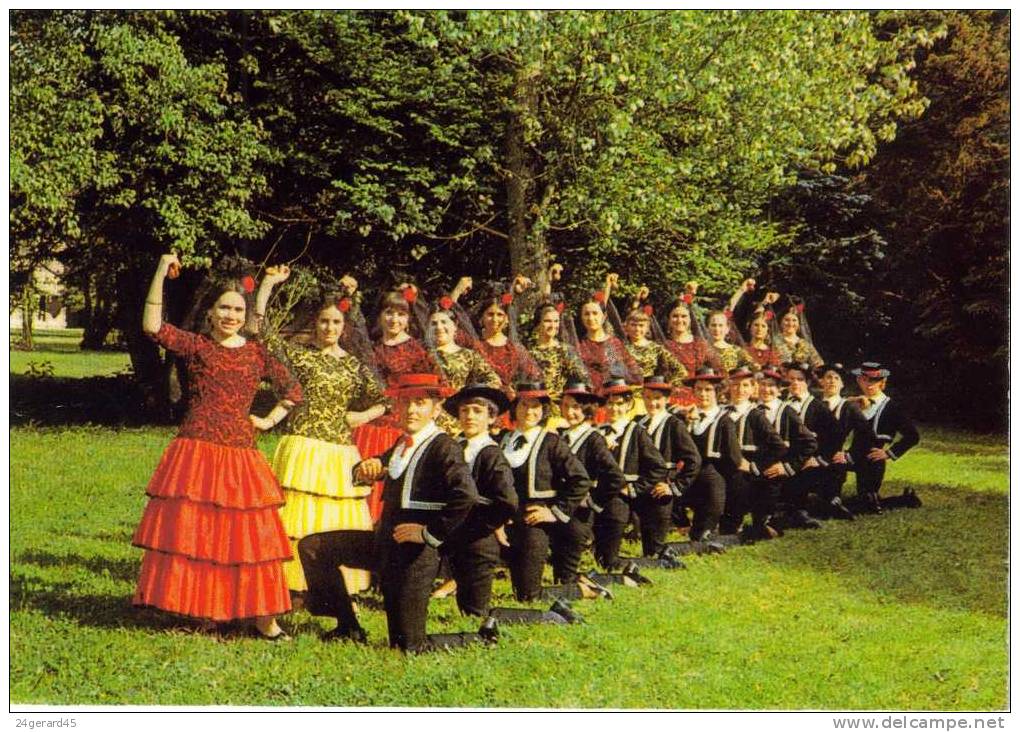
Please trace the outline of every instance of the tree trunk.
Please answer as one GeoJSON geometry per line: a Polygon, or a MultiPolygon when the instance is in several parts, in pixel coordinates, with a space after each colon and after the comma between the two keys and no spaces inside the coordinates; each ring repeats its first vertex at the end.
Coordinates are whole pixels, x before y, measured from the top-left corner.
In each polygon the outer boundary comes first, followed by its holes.
{"type": "Polygon", "coordinates": [[[36,294],[31,274],[28,283],[22,288],[21,297],[22,325],[21,345],[24,350],[34,350],[33,323],[35,311],[35,300],[36,294]]]}
{"type": "Polygon", "coordinates": [[[514,96],[514,103],[505,141],[507,204],[507,213],[509,221],[509,246],[512,274],[522,274],[534,281],[536,288],[525,296],[525,304],[534,303],[537,293],[542,291],[547,281],[548,273],[549,255],[544,235],[536,231],[533,224],[536,205],[533,166],[527,147],[525,119],[537,103],[534,81],[523,72],[518,72],[514,96]]]}

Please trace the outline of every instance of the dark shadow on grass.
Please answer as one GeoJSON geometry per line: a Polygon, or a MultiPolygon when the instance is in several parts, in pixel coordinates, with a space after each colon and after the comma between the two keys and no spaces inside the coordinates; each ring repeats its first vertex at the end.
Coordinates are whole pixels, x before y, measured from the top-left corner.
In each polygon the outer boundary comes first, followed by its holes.
{"type": "Polygon", "coordinates": [[[53,554],[45,552],[29,552],[16,555],[11,563],[28,563],[43,567],[65,568],[71,565],[81,567],[97,575],[123,581],[133,581],[137,578],[140,566],[140,558],[124,559],[114,559],[92,556],[83,556],[75,554],[53,554]]]}
{"type": "MultiPolygon", "coordinates": [[[[917,486],[924,505],[917,509],[900,509],[877,516],[860,516],[856,522],[827,522],[823,530],[794,534],[799,540],[777,540],[764,545],[761,557],[771,563],[838,575],[848,587],[858,588],[901,602],[927,605],[934,608],[981,612],[1006,618],[1008,607],[1009,508],[1007,495],[942,486],[917,486]]],[[[897,483],[892,483],[883,495],[899,494],[897,483]]]]}
{"type": "Polygon", "coordinates": [[[10,378],[10,421],[12,426],[32,425],[57,426],[94,424],[117,427],[143,426],[150,423],[143,393],[136,380],[130,375],[99,376],[83,378],[57,377],[38,377],[11,373],[10,378]]]}

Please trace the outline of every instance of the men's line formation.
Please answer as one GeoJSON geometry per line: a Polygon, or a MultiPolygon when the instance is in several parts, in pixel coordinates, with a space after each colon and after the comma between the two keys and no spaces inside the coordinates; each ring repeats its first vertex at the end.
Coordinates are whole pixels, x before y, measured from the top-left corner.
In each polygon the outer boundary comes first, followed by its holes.
{"type": "Polygon", "coordinates": [[[413,287],[383,295],[375,318],[382,336],[373,346],[350,277],[309,295],[282,330],[265,325],[274,287],[289,279],[287,267],[270,268],[258,288],[252,276],[233,276],[205,288],[204,334],[179,329],[162,321],[162,283],[177,261],[165,254],[149,289],[142,328],[183,360],[189,374],[189,411],[148,486],[150,499],[133,542],[146,550],[135,601],[212,624],[251,619],[260,638],[288,639],[276,620],[299,596],[308,612],[338,620],[322,639],[366,641],[352,598],[376,578],[383,597],[390,645],[411,652],[497,641],[500,623],[580,623],[570,600],[613,596],[611,586],[648,584],[644,568],[681,569],[685,553],[718,553],[733,545],[772,539],[788,528],[818,528],[824,518],[853,520],[855,512],[921,504],[911,489],[893,499],[879,498],[886,463],[902,457],[920,438],[899,402],[885,394],[889,368],[869,361],[850,371],[822,360],[810,340],[802,301],[792,301],[774,334],[776,292],[753,304],[754,281],[746,281],[725,310],[708,313],[704,338],[692,282],[669,313],[669,338],[662,333],[641,291],[622,322],[609,298],[614,278],[579,309],[586,337],[578,342],[566,304],[547,290],[529,324],[512,307],[528,281],[498,285],[476,305],[474,321],[458,301],[473,287],[469,279],[428,307],[413,287]],[[460,612],[483,619],[477,633],[426,634],[429,598],[454,592],[460,612]],[[491,607],[493,576],[506,563],[515,597],[522,602],[554,602],[549,609],[491,607]],[[270,378],[282,398],[265,418],[246,413],[261,378],[270,378]],[[254,445],[254,435],[288,419],[270,467],[254,445]],[[627,531],[640,539],[641,557],[620,555],[627,531]],[[857,497],[844,503],[841,489],[850,470],[856,473],[857,497]],[[601,571],[581,574],[582,555],[590,548],[601,571]],[[415,312],[426,334],[423,343],[409,333],[415,312]],[[851,375],[862,392],[854,398],[841,395],[851,375]],[[530,349],[517,336],[522,326],[531,326],[530,349]],[[746,321],[749,344],[732,335],[746,321]],[[687,541],[668,541],[674,527],[687,534],[687,541]],[[546,564],[551,562],[553,584],[542,584],[546,564]]]}

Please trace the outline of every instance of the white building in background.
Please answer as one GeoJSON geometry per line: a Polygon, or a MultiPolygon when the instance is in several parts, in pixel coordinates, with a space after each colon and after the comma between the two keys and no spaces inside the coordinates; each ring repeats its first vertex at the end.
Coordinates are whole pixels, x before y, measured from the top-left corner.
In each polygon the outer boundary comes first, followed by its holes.
{"type": "MultiPolygon", "coordinates": [[[[65,289],[61,281],[64,268],[59,262],[51,261],[39,267],[32,273],[37,292],[36,310],[34,314],[33,327],[40,329],[62,329],[67,327],[67,309],[64,303],[64,295],[65,289]]],[[[10,313],[10,331],[21,329],[23,320],[22,310],[19,306],[10,313]]]]}

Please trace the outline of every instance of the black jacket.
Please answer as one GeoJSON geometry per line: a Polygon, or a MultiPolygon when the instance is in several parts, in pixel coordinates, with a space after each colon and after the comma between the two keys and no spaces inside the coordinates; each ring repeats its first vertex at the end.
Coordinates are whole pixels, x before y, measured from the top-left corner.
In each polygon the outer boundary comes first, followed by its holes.
{"type": "Polygon", "coordinates": [[[434,547],[445,541],[464,521],[478,500],[478,491],[463,456],[463,449],[453,438],[440,430],[416,447],[403,472],[396,478],[389,476],[388,467],[399,442],[379,457],[386,469],[383,494],[384,507],[379,529],[384,540],[391,536],[393,527],[402,523],[420,523],[426,526],[425,542],[434,547]]]}
{"type": "Polygon", "coordinates": [[[513,473],[497,444],[493,443],[484,447],[479,451],[470,465],[471,474],[479,493],[478,503],[470,514],[464,525],[464,531],[469,541],[489,535],[508,521],[516,513],[519,503],[514,483],[513,473]]]}
{"type": "MultiPolygon", "coordinates": [[[[701,456],[685,424],[673,414],[669,414],[665,419],[661,421],[655,430],[649,432],[653,445],[663,457],[667,470],[667,480],[675,496],[681,496],[692,484],[701,466],[701,456]]],[[[636,420],[647,432],[652,420],[650,415],[644,415],[636,420]]]]}
{"type": "Polygon", "coordinates": [[[818,443],[815,435],[804,426],[794,409],[783,402],[778,410],[775,419],[770,422],[772,426],[786,445],[787,451],[781,462],[788,477],[792,476],[802,470],[805,462],[816,454],[818,449],[818,443]]]}
{"type": "MultiPolygon", "coordinates": [[[[571,452],[565,441],[553,432],[543,429],[538,434],[527,459],[517,467],[511,466],[520,509],[524,509],[529,504],[547,505],[559,521],[566,523],[591,489],[592,483],[582,464],[571,452]]],[[[508,448],[514,432],[507,429],[499,437],[500,448],[508,448]]]]}
{"type": "Polygon", "coordinates": [[[631,420],[620,435],[616,435],[611,424],[602,425],[601,429],[606,437],[611,453],[621,468],[628,486],[625,492],[629,497],[650,493],[657,483],[665,482],[668,476],[668,470],[664,459],[652,442],[647,432],[635,422],[631,420]]]}
{"type": "Polygon", "coordinates": [[[831,409],[838,428],[838,446],[833,454],[843,450],[849,436],[853,435],[855,440],[862,439],[867,441],[872,433],[871,424],[864,416],[859,404],[855,401],[840,397],[831,409]]]}
{"type": "Polygon", "coordinates": [[[841,450],[845,437],[835,416],[824,401],[809,393],[803,400],[791,398],[787,400],[788,405],[793,409],[806,428],[815,434],[817,442],[817,450],[816,459],[821,465],[826,466],[831,462],[833,455],[841,450]]]}
{"type": "Polygon", "coordinates": [[[764,407],[760,405],[753,405],[745,412],[739,415],[734,406],[727,407],[728,416],[735,423],[736,435],[742,455],[750,464],[750,474],[759,478],[767,468],[782,460],[788,452],[788,447],[769,421],[764,407]]]}
{"type": "Polygon", "coordinates": [[[742,460],[740,445],[737,439],[735,423],[727,415],[726,408],[721,408],[710,424],[700,433],[696,432],[696,427],[692,425],[690,433],[701,457],[701,472],[711,470],[719,473],[728,480],[738,470],[742,460]]]}
{"type": "Polygon", "coordinates": [[[883,402],[867,422],[871,425],[868,433],[856,432],[850,448],[850,453],[854,462],[864,461],[869,450],[876,447],[885,449],[892,461],[898,459],[919,442],[920,437],[917,429],[913,422],[902,408],[899,401],[890,398],[883,402]],[[897,441],[896,435],[901,435],[897,441]]]}
{"type": "Polygon", "coordinates": [[[590,493],[590,503],[594,505],[596,511],[605,506],[609,500],[622,494],[627,486],[623,472],[612,454],[604,437],[598,429],[589,426],[589,429],[580,434],[575,442],[570,442],[567,434],[568,430],[561,430],[561,438],[569,444],[569,448],[583,465],[589,477],[594,483],[590,493]]]}

